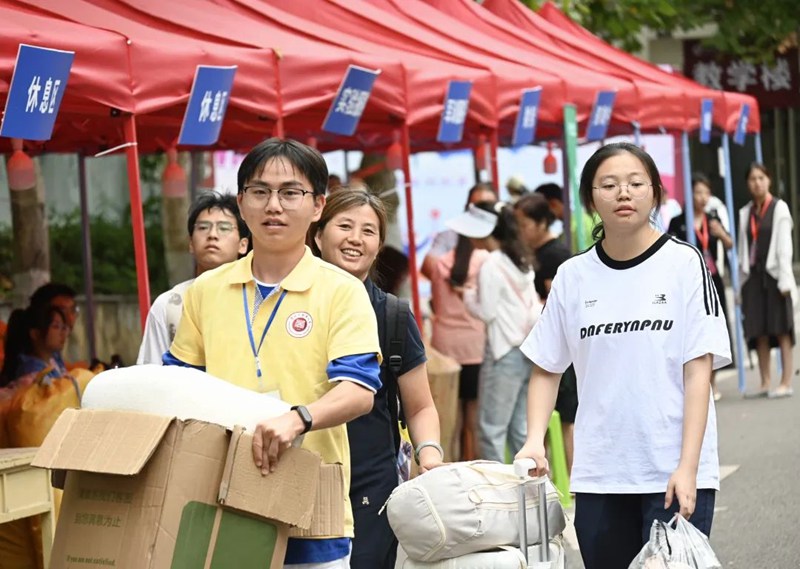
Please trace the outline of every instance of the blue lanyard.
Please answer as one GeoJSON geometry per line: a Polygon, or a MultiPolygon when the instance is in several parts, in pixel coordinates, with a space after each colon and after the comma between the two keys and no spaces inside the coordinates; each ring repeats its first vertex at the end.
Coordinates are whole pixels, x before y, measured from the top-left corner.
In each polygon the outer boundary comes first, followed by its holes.
{"type": "MultiPolygon", "coordinates": [[[[274,319],[281,304],[288,291],[284,290],[282,291],[263,331],[258,347],[256,348],[249,311],[246,289],[246,285],[244,283],[242,286],[244,310],[246,319],[246,323],[251,347],[255,360],[256,368],[256,374],[258,378],[262,378],[262,373],[259,356],[259,353],[267,333],[272,324],[274,319]]],[[[256,313],[253,314],[255,318],[256,313]]]]}

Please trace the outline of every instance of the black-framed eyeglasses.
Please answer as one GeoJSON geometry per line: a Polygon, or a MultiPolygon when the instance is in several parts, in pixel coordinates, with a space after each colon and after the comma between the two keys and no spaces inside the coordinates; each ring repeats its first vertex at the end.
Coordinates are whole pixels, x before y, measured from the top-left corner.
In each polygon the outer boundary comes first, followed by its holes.
{"type": "Polygon", "coordinates": [[[296,188],[283,188],[276,190],[262,186],[256,185],[250,185],[244,187],[243,191],[247,199],[252,205],[260,207],[265,207],[270,200],[272,191],[276,193],[280,204],[284,209],[295,209],[299,207],[303,200],[305,194],[313,194],[312,191],[296,188]]]}

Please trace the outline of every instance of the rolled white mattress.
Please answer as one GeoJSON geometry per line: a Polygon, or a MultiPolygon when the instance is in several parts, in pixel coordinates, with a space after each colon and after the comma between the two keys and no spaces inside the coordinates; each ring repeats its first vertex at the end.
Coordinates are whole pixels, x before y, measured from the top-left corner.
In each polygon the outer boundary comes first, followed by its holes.
{"type": "Polygon", "coordinates": [[[253,433],[258,422],[286,413],[290,408],[289,404],[273,396],[242,388],[196,369],[176,366],[145,365],[107,370],[93,378],[86,388],[81,401],[83,408],[144,412],[159,415],[176,417],[182,420],[195,419],[217,424],[230,428],[239,425],[253,433]]]}

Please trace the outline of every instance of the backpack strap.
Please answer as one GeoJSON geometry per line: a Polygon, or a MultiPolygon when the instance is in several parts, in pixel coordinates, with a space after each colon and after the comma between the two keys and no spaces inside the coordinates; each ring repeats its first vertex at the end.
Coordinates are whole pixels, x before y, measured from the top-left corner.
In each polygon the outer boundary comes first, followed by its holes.
{"type": "MultiPolygon", "coordinates": [[[[407,301],[387,292],[386,299],[386,306],[384,316],[384,336],[381,348],[389,378],[387,382],[387,399],[391,418],[394,426],[405,421],[399,397],[398,379],[403,365],[403,356],[405,349],[408,321],[410,310],[410,305],[407,301]]],[[[399,449],[399,437],[395,444],[399,449]]]]}
{"type": "Polygon", "coordinates": [[[410,307],[407,300],[401,299],[394,295],[387,293],[386,318],[385,322],[386,338],[386,349],[383,356],[387,358],[387,365],[395,377],[399,377],[401,369],[402,369],[410,307]]]}

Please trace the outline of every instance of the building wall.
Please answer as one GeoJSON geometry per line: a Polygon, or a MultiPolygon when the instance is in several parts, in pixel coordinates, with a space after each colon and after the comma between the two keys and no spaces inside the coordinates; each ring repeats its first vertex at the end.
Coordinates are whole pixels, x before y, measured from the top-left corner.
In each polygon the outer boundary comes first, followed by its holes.
{"type": "MultiPolygon", "coordinates": [[[[796,144],[800,137],[800,108],[790,109],[779,109],[765,108],[762,103],[760,110],[762,128],[761,135],[764,162],[772,173],[772,192],[789,202],[795,221],[794,231],[795,249],[800,251],[800,190],[797,171],[800,166],[800,152],[796,144]]],[[[716,33],[716,26],[707,26],[700,30],[668,37],[660,37],[646,31],[642,36],[643,49],[639,56],[656,64],[669,65],[682,74],[684,68],[683,39],[701,39],[716,33]]],[[[740,207],[750,199],[744,178],[748,165],[756,158],[754,137],[750,136],[743,148],[731,143],[732,178],[736,208],[740,207]]],[[[692,147],[693,169],[703,171],[713,179],[715,194],[722,196],[724,170],[720,166],[719,139],[717,136],[708,146],[693,142],[692,147]]]]}

